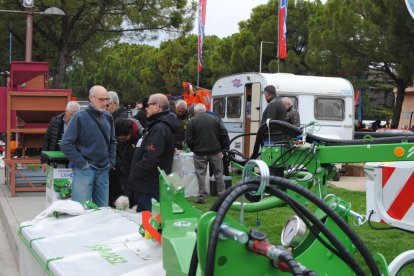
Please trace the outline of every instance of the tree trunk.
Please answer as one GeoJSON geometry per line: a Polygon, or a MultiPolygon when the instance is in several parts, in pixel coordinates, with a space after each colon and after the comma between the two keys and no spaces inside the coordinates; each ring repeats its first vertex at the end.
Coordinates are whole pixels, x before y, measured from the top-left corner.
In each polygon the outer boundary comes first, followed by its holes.
{"type": "Polygon", "coordinates": [[[58,71],[56,75],[54,76],[53,81],[53,85],[55,89],[63,88],[64,81],[65,77],[67,60],[67,55],[66,50],[61,50],[63,51],[59,51],[59,58],[58,71]]]}
{"type": "Polygon", "coordinates": [[[398,128],[402,107],[404,101],[405,91],[407,86],[407,82],[402,79],[398,78],[396,79],[395,80],[395,84],[397,87],[397,92],[394,110],[393,112],[392,123],[391,127],[394,128],[398,128]]]}

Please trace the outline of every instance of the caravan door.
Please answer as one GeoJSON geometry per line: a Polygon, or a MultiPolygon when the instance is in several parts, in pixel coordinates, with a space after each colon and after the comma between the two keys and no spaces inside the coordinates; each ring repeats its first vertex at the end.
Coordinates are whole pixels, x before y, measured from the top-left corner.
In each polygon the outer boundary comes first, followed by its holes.
{"type": "MultiPolygon", "coordinates": [[[[246,111],[244,115],[245,116],[244,121],[245,122],[244,129],[244,133],[257,133],[260,125],[260,112],[261,90],[261,85],[258,81],[257,83],[252,83],[246,84],[245,89],[245,109],[246,111]]],[[[250,156],[253,150],[256,139],[255,135],[244,136],[244,147],[243,154],[246,156],[250,156]]]]}

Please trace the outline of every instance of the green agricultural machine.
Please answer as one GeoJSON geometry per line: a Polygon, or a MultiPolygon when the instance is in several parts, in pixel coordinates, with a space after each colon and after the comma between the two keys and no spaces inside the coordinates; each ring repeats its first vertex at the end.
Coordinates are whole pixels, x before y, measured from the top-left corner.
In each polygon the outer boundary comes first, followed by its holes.
{"type": "MultiPolygon", "coordinates": [[[[234,158],[237,153],[231,152],[235,161],[241,163],[242,173],[242,180],[221,195],[208,212],[202,213],[196,209],[184,197],[184,186],[178,176],[161,173],[160,180],[160,203],[154,206],[152,216],[147,214],[143,222],[145,230],[153,236],[157,236],[163,248],[163,264],[167,274],[172,276],[189,275],[298,275],[394,275],[402,266],[414,260],[414,253],[410,251],[403,253],[389,265],[381,254],[372,255],[349,225],[348,219],[362,225],[368,218],[353,211],[350,204],[334,195],[327,195],[327,181],[333,178],[336,173],[335,163],[398,161],[412,161],[414,157],[414,137],[406,136],[375,139],[366,136],[363,140],[342,141],[321,138],[307,133],[306,128],[300,129],[280,121],[272,121],[258,129],[258,138],[269,125],[275,125],[282,129],[290,139],[274,145],[261,148],[260,155],[256,152],[249,158],[234,158]],[[254,227],[250,227],[244,223],[244,215],[249,212],[258,212],[282,206],[289,206],[296,214],[288,219],[281,233],[280,243],[270,242],[267,234],[254,227]],[[240,218],[228,215],[228,210],[239,210],[240,218]]],[[[414,223],[405,223],[407,230],[412,231],[414,223]]],[[[382,204],[377,204],[378,209],[382,208],[382,204]]]]}

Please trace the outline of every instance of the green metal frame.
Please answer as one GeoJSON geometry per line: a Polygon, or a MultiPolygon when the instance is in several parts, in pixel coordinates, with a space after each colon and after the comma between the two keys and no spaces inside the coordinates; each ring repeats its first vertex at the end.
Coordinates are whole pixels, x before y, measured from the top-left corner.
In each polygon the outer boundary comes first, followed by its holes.
{"type": "MultiPolygon", "coordinates": [[[[194,247],[197,243],[197,252],[199,261],[197,275],[204,275],[206,264],[208,244],[216,213],[211,211],[201,214],[185,200],[183,186],[178,177],[161,172],[160,179],[160,205],[162,225],[162,240],[164,268],[169,276],[187,275],[189,270],[190,262],[194,247]]],[[[289,275],[273,266],[268,258],[252,253],[245,245],[230,239],[218,241],[216,253],[214,275],[258,275],[289,275]]],[[[353,271],[339,258],[322,245],[312,234],[308,233],[299,246],[293,249],[293,253],[297,261],[321,275],[354,275],[353,271]]],[[[322,220],[351,254],[355,252],[355,247],[338,225],[317,208],[315,215],[322,220]]],[[[249,229],[237,221],[227,216],[223,222],[233,228],[247,233],[249,229]]],[[[388,275],[386,262],[382,255],[378,254],[376,259],[379,263],[384,275],[388,275]]],[[[350,208],[345,201],[340,201],[343,205],[348,206],[345,210],[337,208],[337,213],[347,220],[350,208]]],[[[256,205],[264,204],[257,208],[261,209],[272,208],[264,201],[259,201],[256,205]]]]}

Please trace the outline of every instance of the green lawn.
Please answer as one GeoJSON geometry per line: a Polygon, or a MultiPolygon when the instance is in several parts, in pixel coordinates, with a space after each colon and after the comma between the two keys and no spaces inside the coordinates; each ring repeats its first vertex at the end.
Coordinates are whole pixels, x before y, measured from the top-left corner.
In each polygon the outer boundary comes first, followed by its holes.
{"type": "MultiPolygon", "coordinates": [[[[405,251],[414,249],[414,243],[413,234],[398,230],[382,230],[382,231],[371,229],[367,223],[358,227],[351,223],[353,228],[357,234],[370,250],[372,254],[379,253],[383,254],[389,264],[397,255],[405,251]]],[[[245,221],[248,226],[255,227],[259,221],[259,229],[267,234],[272,243],[276,244],[280,244],[280,236],[282,228],[289,217],[293,215],[293,211],[287,207],[282,207],[262,212],[246,214],[245,221]]],[[[352,210],[362,214],[366,214],[365,192],[356,192],[334,187],[329,187],[329,193],[335,194],[344,200],[352,203],[352,210]]],[[[209,210],[210,207],[216,199],[215,197],[209,197],[207,204],[194,204],[195,207],[204,212],[209,210]]],[[[399,275],[414,275],[414,264],[406,267],[399,275]]],[[[240,214],[237,212],[230,212],[231,215],[238,219],[240,214]]],[[[388,226],[377,223],[372,223],[378,227],[386,227],[388,226]]],[[[361,258],[356,258],[362,263],[361,258]]]]}

